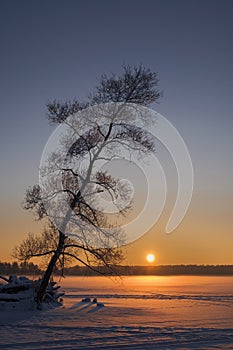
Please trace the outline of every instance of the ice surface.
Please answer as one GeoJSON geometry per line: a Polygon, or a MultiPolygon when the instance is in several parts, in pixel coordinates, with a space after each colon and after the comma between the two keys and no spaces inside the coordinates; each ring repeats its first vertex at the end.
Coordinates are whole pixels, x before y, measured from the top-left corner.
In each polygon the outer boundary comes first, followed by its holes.
{"type": "Polygon", "coordinates": [[[233,277],[153,277],[147,276],[145,277],[131,277],[120,280],[112,280],[99,277],[77,277],[65,279],[62,284],[67,293],[64,299],[64,306],[43,312],[36,311],[0,313],[0,349],[83,349],[162,349],[233,349],[233,277]],[[104,303],[105,307],[97,307],[95,303],[90,302],[82,303],[82,298],[96,298],[100,303],[104,303]]]}

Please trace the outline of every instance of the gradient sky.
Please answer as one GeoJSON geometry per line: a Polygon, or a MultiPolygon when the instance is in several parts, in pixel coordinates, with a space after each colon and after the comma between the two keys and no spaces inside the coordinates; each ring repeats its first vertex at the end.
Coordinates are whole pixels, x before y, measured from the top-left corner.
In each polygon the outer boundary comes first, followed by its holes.
{"type": "Polygon", "coordinates": [[[163,98],[154,108],[172,122],[184,139],[190,152],[194,167],[195,179],[193,199],[186,217],[172,235],[165,235],[166,217],[170,207],[167,202],[166,210],[156,226],[140,240],[127,247],[127,262],[131,264],[145,264],[145,253],[155,252],[157,264],[198,263],[233,263],[233,161],[232,157],[233,139],[233,63],[233,2],[224,0],[202,0],[104,1],[52,0],[48,1],[10,0],[0,0],[0,78],[1,120],[0,137],[1,181],[0,204],[0,260],[9,259],[12,248],[30,231],[36,232],[40,230],[32,215],[23,210],[21,205],[26,187],[38,182],[38,168],[43,148],[53,128],[47,124],[45,103],[55,98],[62,99],[77,97],[83,100],[90,93],[102,73],[120,72],[123,64],[135,65],[141,63],[159,73],[160,87],[164,92],[163,98]]]}

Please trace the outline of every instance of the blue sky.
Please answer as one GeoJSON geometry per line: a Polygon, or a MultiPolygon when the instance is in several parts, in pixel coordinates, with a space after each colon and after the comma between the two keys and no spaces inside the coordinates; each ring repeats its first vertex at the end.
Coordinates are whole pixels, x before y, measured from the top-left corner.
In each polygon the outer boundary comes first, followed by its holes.
{"type": "MultiPolygon", "coordinates": [[[[34,225],[20,207],[26,187],[37,182],[40,157],[44,146],[53,128],[47,124],[45,104],[55,98],[62,99],[77,97],[84,100],[98,82],[98,77],[103,73],[120,72],[123,64],[135,65],[141,63],[157,72],[160,78],[160,87],[164,93],[163,99],[154,108],[172,122],[182,135],[189,149],[193,161],[195,176],[194,196],[189,214],[195,222],[195,229],[199,232],[196,237],[213,237],[216,242],[211,248],[213,253],[208,261],[213,261],[219,241],[226,240],[226,259],[224,259],[225,244],[221,245],[221,262],[233,262],[227,247],[233,243],[232,231],[233,167],[232,157],[233,107],[233,39],[233,1],[208,0],[198,1],[187,0],[123,1],[53,1],[10,0],[1,2],[0,21],[0,39],[1,45],[0,68],[1,127],[0,136],[1,178],[2,238],[5,242],[3,255],[9,254],[11,245],[23,236],[34,225]],[[218,233],[221,226],[223,232],[218,233]],[[4,239],[7,232],[8,240],[4,239]]],[[[179,231],[187,231],[190,224],[188,217],[179,231]]],[[[202,261],[208,254],[204,251],[197,260],[202,261]]]]}

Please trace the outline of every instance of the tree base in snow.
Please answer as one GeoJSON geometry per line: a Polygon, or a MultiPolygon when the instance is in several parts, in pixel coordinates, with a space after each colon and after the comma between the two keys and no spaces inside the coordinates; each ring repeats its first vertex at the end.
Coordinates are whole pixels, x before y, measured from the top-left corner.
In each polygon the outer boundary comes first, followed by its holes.
{"type": "Polygon", "coordinates": [[[48,286],[44,299],[43,303],[39,305],[36,301],[37,292],[40,285],[41,279],[35,280],[31,280],[24,276],[17,277],[12,275],[9,278],[1,277],[0,278],[6,283],[0,284],[0,311],[7,311],[20,310],[18,311],[27,310],[44,309],[60,306],[62,305],[62,297],[65,293],[59,293],[59,286],[56,286],[56,282],[51,281],[48,286]]]}

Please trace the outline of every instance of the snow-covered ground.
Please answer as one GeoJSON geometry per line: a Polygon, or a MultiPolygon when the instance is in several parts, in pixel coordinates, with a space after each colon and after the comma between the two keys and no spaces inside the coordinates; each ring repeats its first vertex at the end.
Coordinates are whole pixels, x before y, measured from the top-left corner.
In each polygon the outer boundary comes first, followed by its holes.
{"type": "Polygon", "coordinates": [[[166,277],[145,276],[141,277],[127,277],[120,280],[115,279],[111,280],[103,277],[70,277],[60,282],[67,294],[64,300],[64,306],[45,311],[4,312],[0,312],[0,349],[83,349],[178,349],[233,349],[233,277],[166,277]],[[91,302],[84,303],[80,300],[87,297],[97,297],[99,302],[105,305],[100,307],[91,302]]]}

